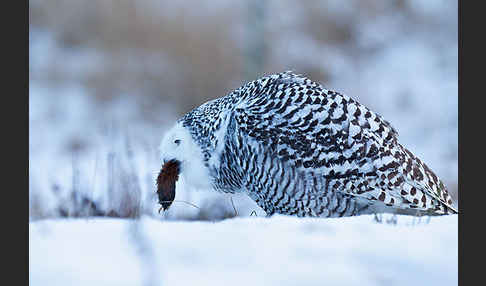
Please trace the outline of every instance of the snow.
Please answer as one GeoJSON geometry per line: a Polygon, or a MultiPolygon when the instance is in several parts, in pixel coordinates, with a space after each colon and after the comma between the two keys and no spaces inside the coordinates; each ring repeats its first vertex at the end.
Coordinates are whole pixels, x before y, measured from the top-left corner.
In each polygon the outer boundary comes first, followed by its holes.
{"type": "Polygon", "coordinates": [[[270,218],[258,216],[229,219],[218,222],[199,221],[195,222],[171,221],[144,215],[138,220],[108,218],[72,219],[49,219],[29,222],[29,271],[30,285],[299,285],[458,285],[457,215],[424,218],[419,222],[417,218],[398,216],[396,224],[375,222],[372,216],[363,216],[333,219],[301,218],[277,215],[270,218]]]}

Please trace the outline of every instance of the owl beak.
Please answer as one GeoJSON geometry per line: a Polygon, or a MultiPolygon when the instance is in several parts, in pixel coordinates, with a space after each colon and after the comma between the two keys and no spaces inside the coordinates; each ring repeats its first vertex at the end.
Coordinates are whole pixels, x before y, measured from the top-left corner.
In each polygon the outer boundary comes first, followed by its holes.
{"type": "Polygon", "coordinates": [[[180,171],[180,161],[174,159],[167,161],[163,164],[161,169],[157,178],[157,193],[161,207],[158,212],[163,209],[165,211],[169,208],[174,200],[175,196],[175,189],[176,183],[178,179],[180,171]]]}

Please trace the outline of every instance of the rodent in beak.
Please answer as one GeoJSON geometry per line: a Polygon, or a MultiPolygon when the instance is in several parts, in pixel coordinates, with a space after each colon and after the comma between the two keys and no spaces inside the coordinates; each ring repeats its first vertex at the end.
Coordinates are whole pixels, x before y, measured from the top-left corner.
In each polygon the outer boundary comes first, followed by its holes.
{"type": "Polygon", "coordinates": [[[159,200],[159,204],[162,206],[159,210],[163,209],[164,211],[168,209],[172,203],[175,197],[175,186],[180,174],[180,161],[173,159],[164,163],[159,174],[157,178],[157,192],[159,200]]]}

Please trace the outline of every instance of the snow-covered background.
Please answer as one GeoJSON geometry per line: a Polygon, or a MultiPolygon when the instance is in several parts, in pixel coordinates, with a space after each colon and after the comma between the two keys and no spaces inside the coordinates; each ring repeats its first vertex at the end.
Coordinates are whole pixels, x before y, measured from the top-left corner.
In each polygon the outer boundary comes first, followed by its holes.
{"type": "Polygon", "coordinates": [[[368,217],[337,220],[303,220],[281,217],[266,219],[263,212],[247,197],[178,189],[176,200],[192,203],[175,202],[167,213],[159,214],[154,181],[160,167],[157,149],[164,131],[184,113],[208,100],[222,96],[245,83],[262,75],[290,70],[303,74],[331,89],[347,94],[384,116],[399,132],[401,142],[424,161],[439,175],[457,201],[458,78],[457,1],[435,0],[385,1],[308,1],[272,0],[225,1],[221,0],[187,1],[133,1],[127,0],[79,1],[29,0],[29,170],[30,276],[32,285],[78,284],[138,284],[150,285],[206,284],[199,276],[227,282],[261,285],[263,280],[273,284],[292,284],[293,279],[307,279],[305,284],[330,285],[373,285],[438,284],[455,285],[457,280],[457,218],[433,218],[431,222],[417,226],[376,224],[368,217]],[[248,272],[265,269],[270,277],[266,281],[262,275],[252,276],[248,272]],[[145,260],[137,259],[137,252],[145,252],[145,260]],[[254,210],[258,217],[249,216],[254,210]]]}
{"type": "MultiPolygon", "coordinates": [[[[289,70],[304,74],[328,87],[349,95],[384,116],[399,132],[401,142],[428,164],[443,180],[456,200],[457,196],[458,79],[457,6],[456,1],[347,1],[345,6],[339,1],[306,1],[297,5],[294,1],[200,1],[196,4],[182,1],[92,1],[88,4],[75,1],[46,1],[30,0],[29,61],[30,90],[29,99],[29,151],[30,219],[93,214],[132,217],[144,214],[158,217],[154,181],[160,165],[157,148],[164,131],[184,113],[210,99],[222,96],[245,83],[262,75],[289,70]]],[[[179,202],[163,217],[194,219],[223,218],[235,214],[229,196],[188,191],[178,193],[177,199],[193,202],[200,209],[179,202]]],[[[255,206],[240,201],[241,215],[248,215],[255,206]]]]}

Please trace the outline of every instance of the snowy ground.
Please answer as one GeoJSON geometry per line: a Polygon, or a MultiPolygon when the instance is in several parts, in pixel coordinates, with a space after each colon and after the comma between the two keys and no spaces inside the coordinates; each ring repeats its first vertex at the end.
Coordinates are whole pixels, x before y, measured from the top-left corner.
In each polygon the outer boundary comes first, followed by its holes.
{"type": "Polygon", "coordinates": [[[458,285],[457,214],[445,217],[424,218],[420,223],[417,218],[399,216],[396,224],[374,222],[372,216],[332,219],[297,218],[284,216],[239,218],[229,219],[219,222],[188,222],[159,220],[145,215],[139,220],[103,218],[91,219],[52,219],[29,222],[29,271],[30,285],[246,285],[458,285]]]}

